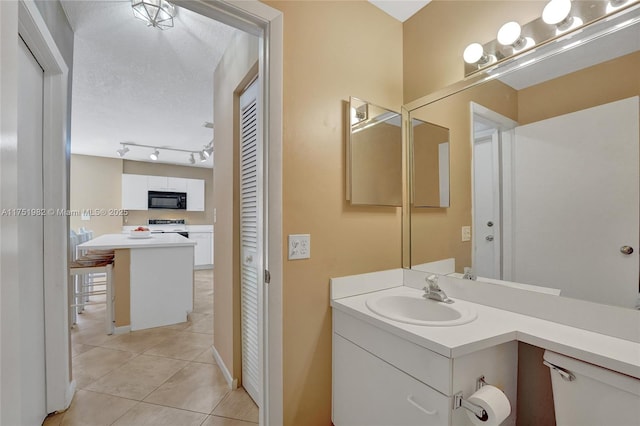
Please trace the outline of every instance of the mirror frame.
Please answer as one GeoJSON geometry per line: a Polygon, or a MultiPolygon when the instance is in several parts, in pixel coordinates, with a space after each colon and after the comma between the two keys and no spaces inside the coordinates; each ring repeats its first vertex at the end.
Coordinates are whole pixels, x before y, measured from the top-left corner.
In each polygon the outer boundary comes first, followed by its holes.
{"type": "Polygon", "coordinates": [[[627,7],[603,18],[544,42],[534,48],[487,67],[470,76],[444,88],[403,105],[401,109],[402,119],[402,160],[403,164],[402,217],[402,268],[411,270],[411,171],[409,166],[412,160],[411,155],[411,111],[418,109],[508,74],[525,68],[541,61],[569,50],[632,25],[640,23],[640,3],[633,3],[627,7]]]}

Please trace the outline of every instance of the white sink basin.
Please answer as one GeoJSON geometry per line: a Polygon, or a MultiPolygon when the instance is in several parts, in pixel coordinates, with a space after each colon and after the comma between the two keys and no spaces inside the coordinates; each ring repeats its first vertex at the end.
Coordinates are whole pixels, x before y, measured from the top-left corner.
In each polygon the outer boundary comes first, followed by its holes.
{"type": "Polygon", "coordinates": [[[395,295],[381,294],[383,295],[372,296],[366,300],[366,305],[370,310],[379,315],[392,320],[410,324],[429,326],[454,326],[468,323],[477,318],[477,312],[471,308],[460,304],[456,302],[452,304],[447,304],[433,300],[424,298],[419,295],[395,295]]]}

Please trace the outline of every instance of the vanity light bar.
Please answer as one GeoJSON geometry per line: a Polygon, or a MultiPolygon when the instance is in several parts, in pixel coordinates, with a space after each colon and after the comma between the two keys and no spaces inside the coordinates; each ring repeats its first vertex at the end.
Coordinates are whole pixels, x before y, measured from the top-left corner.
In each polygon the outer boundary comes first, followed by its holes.
{"type": "Polygon", "coordinates": [[[498,30],[497,38],[484,44],[472,43],[466,48],[463,56],[465,77],[477,72],[490,65],[519,54],[532,48],[549,42],[559,37],[606,16],[620,11],[640,2],[640,0],[588,0],[582,1],[560,0],[550,0],[545,7],[541,17],[523,25],[514,21],[506,23],[498,30]]]}

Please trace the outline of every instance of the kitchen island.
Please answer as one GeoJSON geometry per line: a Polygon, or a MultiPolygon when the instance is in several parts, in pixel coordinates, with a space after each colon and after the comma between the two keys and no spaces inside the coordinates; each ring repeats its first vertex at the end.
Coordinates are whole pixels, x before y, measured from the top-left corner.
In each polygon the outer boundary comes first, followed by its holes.
{"type": "Polygon", "coordinates": [[[79,245],[79,250],[115,250],[113,275],[114,313],[114,332],[119,333],[168,325],[185,322],[193,307],[193,271],[195,242],[175,233],[153,234],[147,238],[133,238],[126,234],[106,234],[79,245]]]}

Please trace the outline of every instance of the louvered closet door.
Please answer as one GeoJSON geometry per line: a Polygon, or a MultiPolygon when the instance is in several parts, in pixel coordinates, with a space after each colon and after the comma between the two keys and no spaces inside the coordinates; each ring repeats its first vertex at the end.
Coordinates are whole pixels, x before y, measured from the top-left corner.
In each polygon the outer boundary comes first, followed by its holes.
{"type": "Polygon", "coordinates": [[[241,96],[240,101],[240,217],[241,261],[242,358],[242,385],[255,402],[260,406],[261,392],[260,350],[262,307],[262,252],[262,159],[257,106],[258,85],[256,81],[249,86],[241,96]]]}

